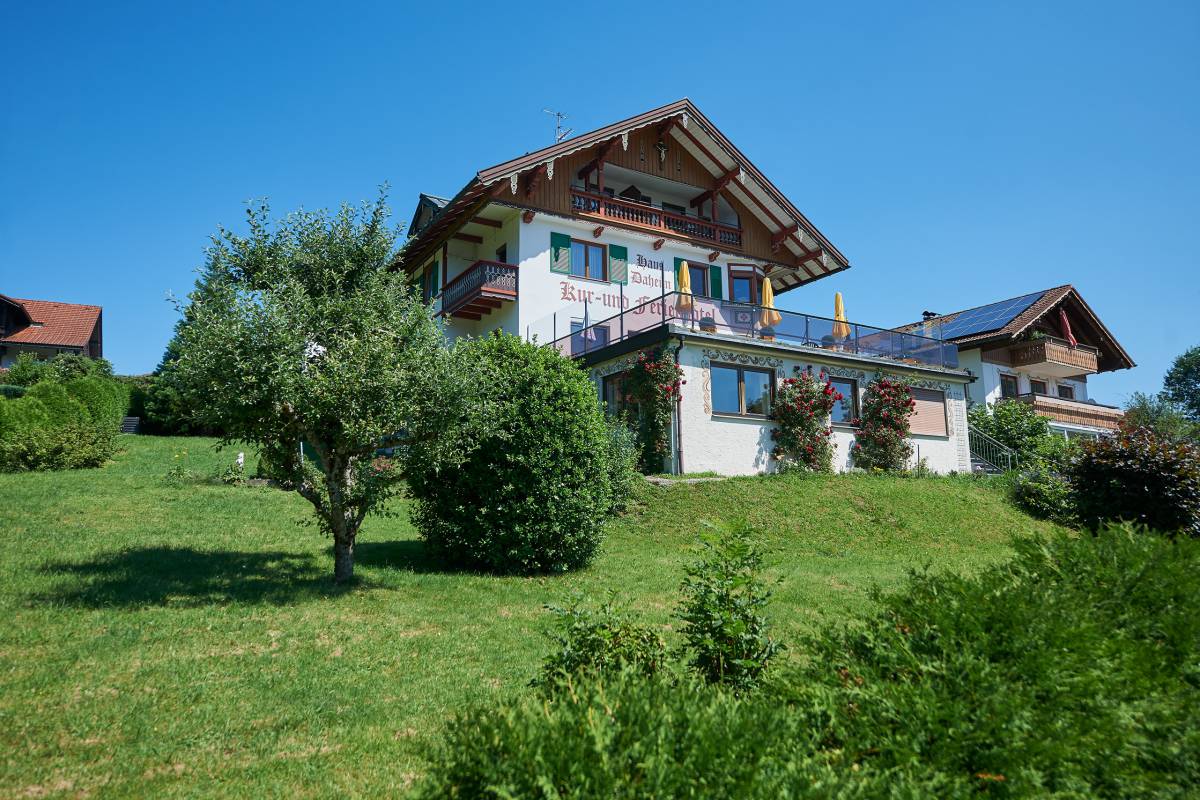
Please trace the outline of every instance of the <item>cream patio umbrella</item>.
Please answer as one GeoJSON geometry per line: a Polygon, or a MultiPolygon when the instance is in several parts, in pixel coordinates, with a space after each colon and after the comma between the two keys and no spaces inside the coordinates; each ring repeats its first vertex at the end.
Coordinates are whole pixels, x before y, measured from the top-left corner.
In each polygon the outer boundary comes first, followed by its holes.
{"type": "Polygon", "coordinates": [[[690,283],[690,273],[689,266],[687,261],[680,262],[678,280],[678,289],[679,297],[677,303],[677,308],[682,311],[692,310],[693,306],[693,302],[692,291],[690,283]]]}
{"type": "Polygon", "coordinates": [[[834,323],[832,333],[835,340],[843,339],[849,339],[851,332],[845,313],[843,298],[841,292],[835,292],[835,302],[834,323]]]}
{"type": "Polygon", "coordinates": [[[762,311],[760,317],[760,325],[764,327],[773,327],[779,325],[782,321],[782,317],[779,311],[775,308],[773,287],[769,277],[764,277],[763,280],[761,305],[762,305],[762,311]]]}

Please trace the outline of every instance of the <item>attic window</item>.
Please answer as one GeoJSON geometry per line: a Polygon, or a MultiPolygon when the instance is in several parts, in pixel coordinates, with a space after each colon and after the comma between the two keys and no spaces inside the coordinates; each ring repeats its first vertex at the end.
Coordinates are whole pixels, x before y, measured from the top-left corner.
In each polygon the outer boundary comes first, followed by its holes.
{"type": "Polygon", "coordinates": [[[40,322],[32,322],[31,320],[30,327],[39,328],[44,327],[44,323],[40,322]]]}

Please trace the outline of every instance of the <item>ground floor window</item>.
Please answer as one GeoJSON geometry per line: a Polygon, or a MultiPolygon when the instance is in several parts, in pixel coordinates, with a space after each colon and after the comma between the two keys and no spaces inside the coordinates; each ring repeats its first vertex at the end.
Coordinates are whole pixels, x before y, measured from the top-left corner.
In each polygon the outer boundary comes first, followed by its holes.
{"type": "Polygon", "coordinates": [[[850,378],[832,377],[828,379],[833,388],[842,395],[842,400],[834,404],[831,413],[831,420],[832,424],[851,425],[858,416],[857,396],[858,382],[850,378]]]}
{"type": "Polygon", "coordinates": [[[602,383],[602,396],[606,406],[606,412],[611,416],[636,417],[638,404],[627,391],[628,372],[620,372],[615,374],[604,377],[602,383]]]}
{"type": "Polygon", "coordinates": [[[1008,374],[1000,374],[1001,397],[1005,399],[1009,399],[1017,397],[1019,393],[1019,389],[1017,376],[1008,374]]]}
{"type": "Polygon", "coordinates": [[[910,432],[917,435],[948,436],[948,428],[946,408],[945,391],[913,387],[910,392],[916,405],[913,414],[910,419],[910,432]]]}
{"type": "Polygon", "coordinates": [[[765,417],[770,413],[774,390],[774,374],[772,370],[728,365],[715,365],[711,366],[711,387],[713,412],[720,414],[730,414],[759,417],[765,417]]]}

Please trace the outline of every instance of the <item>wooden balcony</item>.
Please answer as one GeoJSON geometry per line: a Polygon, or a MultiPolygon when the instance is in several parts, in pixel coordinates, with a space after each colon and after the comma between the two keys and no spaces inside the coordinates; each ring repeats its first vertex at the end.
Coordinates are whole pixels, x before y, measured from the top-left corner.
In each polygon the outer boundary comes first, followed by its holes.
{"type": "Polygon", "coordinates": [[[445,286],[442,293],[442,313],[448,316],[476,320],[498,308],[505,302],[514,301],[517,297],[518,282],[517,267],[499,262],[482,260],[474,263],[445,286]]]}
{"type": "Polygon", "coordinates": [[[1123,416],[1123,411],[1109,406],[1042,395],[1022,394],[1012,399],[1016,402],[1021,402],[1031,405],[1037,413],[1054,421],[1114,431],[1118,428],[1123,416]]]}
{"type": "Polygon", "coordinates": [[[739,228],[698,218],[675,213],[643,203],[575,189],[571,189],[572,210],[584,216],[608,219],[645,228],[654,229],[723,246],[741,248],[742,236],[739,228]]]}
{"type": "Polygon", "coordinates": [[[1015,344],[1008,349],[1012,366],[1030,368],[1040,373],[1057,377],[1069,377],[1077,375],[1093,374],[1098,371],[1099,352],[1095,348],[1084,345],[1071,346],[1068,342],[1052,337],[1047,337],[1015,344]]]}

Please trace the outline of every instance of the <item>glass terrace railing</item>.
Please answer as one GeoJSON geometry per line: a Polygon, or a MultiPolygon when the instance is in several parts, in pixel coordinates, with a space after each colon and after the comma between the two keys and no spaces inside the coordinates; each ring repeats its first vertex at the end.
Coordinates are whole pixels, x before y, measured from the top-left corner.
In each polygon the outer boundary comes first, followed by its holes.
{"type": "Polygon", "coordinates": [[[669,323],[683,325],[696,332],[730,335],[767,342],[781,342],[848,354],[894,360],[901,363],[942,368],[958,368],[958,353],[955,344],[922,335],[782,310],[769,310],[757,305],[718,300],[671,292],[598,321],[559,319],[551,343],[564,355],[572,357],[584,355],[669,323]]]}

